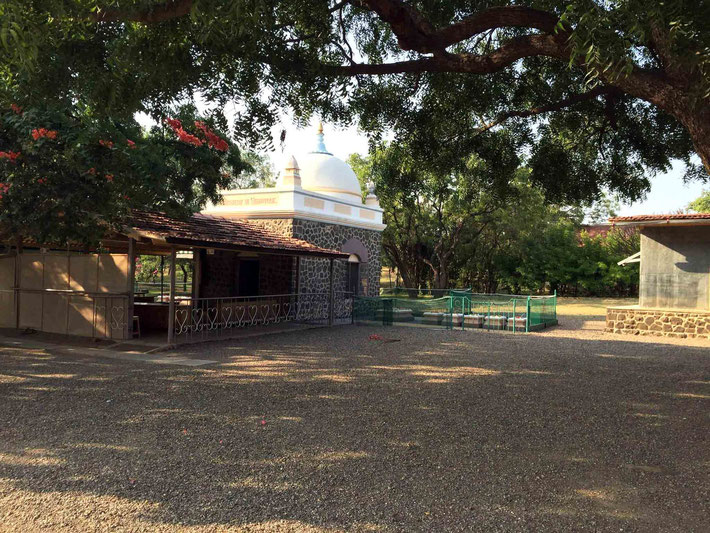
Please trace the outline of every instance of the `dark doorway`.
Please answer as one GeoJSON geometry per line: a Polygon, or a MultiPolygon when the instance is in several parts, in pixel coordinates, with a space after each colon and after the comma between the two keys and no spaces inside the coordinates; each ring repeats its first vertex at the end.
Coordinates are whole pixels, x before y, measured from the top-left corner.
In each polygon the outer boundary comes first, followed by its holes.
{"type": "Polygon", "coordinates": [[[360,292],[360,264],[356,262],[348,262],[348,270],[347,287],[347,291],[353,296],[358,296],[360,292]]]}
{"type": "Polygon", "coordinates": [[[242,260],[239,264],[239,279],[238,296],[257,296],[259,293],[259,260],[242,260]]]}

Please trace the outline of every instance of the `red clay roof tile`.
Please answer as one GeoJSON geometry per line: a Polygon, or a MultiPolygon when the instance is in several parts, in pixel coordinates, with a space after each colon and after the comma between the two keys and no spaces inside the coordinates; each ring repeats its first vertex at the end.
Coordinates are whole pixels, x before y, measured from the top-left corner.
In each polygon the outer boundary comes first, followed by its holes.
{"type": "Polygon", "coordinates": [[[334,250],[319,247],[302,240],[278,234],[270,231],[255,223],[244,220],[232,220],[220,217],[196,214],[184,219],[175,218],[159,212],[134,210],[128,223],[135,230],[162,237],[168,242],[179,244],[254,250],[273,251],[295,255],[312,255],[330,257],[347,257],[348,254],[334,250]]]}
{"type": "Polygon", "coordinates": [[[710,213],[683,213],[681,214],[649,215],[641,215],[614,217],[609,219],[609,223],[631,222],[635,222],[675,220],[710,220],[710,213]]]}

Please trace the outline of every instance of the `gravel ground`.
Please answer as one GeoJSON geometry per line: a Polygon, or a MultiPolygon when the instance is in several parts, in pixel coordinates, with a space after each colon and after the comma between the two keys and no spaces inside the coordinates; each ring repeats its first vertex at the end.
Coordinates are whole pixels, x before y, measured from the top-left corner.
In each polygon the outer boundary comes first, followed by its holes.
{"type": "Polygon", "coordinates": [[[710,527],[710,343],[603,335],[597,318],[578,316],[562,320],[563,327],[532,335],[395,328],[338,327],[186,348],[182,353],[221,361],[219,365],[189,369],[0,348],[0,531],[22,531],[708,531],[710,527]],[[368,340],[373,332],[386,340],[368,340]]]}

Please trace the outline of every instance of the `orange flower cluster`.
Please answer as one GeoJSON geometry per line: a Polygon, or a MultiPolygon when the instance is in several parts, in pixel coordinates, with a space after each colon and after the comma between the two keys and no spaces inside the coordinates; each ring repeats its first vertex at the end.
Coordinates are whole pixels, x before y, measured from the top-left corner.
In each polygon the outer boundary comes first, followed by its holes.
{"type": "Polygon", "coordinates": [[[177,119],[166,118],[165,120],[166,124],[172,128],[175,131],[179,129],[182,129],[182,125],[180,121],[177,119]]]}
{"type": "Polygon", "coordinates": [[[31,133],[34,140],[37,140],[41,138],[47,138],[53,140],[57,138],[57,130],[51,130],[44,128],[40,128],[38,129],[33,129],[31,133]]]}
{"type": "Polygon", "coordinates": [[[207,140],[208,146],[215,149],[219,151],[226,152],[229,148],[228,143],[208,128],[204,122],[195,121],[195,125],[204,135],[207,140]]]}
{"type": "Polygon", "coordinates": [[[6,193],[7,193],[11,186],[11,184],[1,183],[0,184],[0,198],[1,200],[6,193]]]}
{"type": "Polygon", "coordinates": [[[41,184],[45,184],[47,183],[47,179],[48,178],[45,177],[37,179],[37,183],[41,184]]]}
{"type": "Polygon", "coordinates": [[[16,152],[8,151],[9,152],[0,151],[0,159],[7,159],[12,163],[16,163],[17,158],[22,154],[20,152],[16,152]]]}
{"type": "Polygon", "coordinates": [[[108,182],[113,182],[114,180],[114,175],[112,174],[105,174],[105,177],[108,182]]]}
{"type": "Polygon", "coordinates": [[[203,145],[203,141],[197,137],[193,135],[188,133],[184,130],[177,130],[176,133],[180,141],[194,146],[199,147],[203,145]]]}
{"type": "Polygon", "coordinates": [[[166,118],[165,121],[171,128],[177,136],[180,141],[194,146],[199,147],[203,145],[203,141],[197,137],[193,135],[186,132],[182,126],[181,122],[179,120],[175,119],[166,118]]]}
{"type": "Polygon", "coordinates": [[[113,148],[114,144],[112,141],[111,141],[100,139],[99,142],[99,144],[103,147],[110,149],[113,148]]]}
{"type": "Polygon", "coordinates": [[[204,122],[198,121],[194,122],[195,127],[201,132],[205,139],[204,141],[196,136],[185,131],[181,122],[176,119],[166,118],[165,122],[173,131],[177,136],[180,141],[198,147],[202,146],[206,142],[209,147],[222,152],[228,151],[229,145],[226,141],[214,133],[204,122]]]}
{"type": "Polygon", "coordinates": [[[23,108],[15,104],[11,104],[11,106],[10,107],[12,111],[19,115],[21,115],[23,112],[23,108]]]}

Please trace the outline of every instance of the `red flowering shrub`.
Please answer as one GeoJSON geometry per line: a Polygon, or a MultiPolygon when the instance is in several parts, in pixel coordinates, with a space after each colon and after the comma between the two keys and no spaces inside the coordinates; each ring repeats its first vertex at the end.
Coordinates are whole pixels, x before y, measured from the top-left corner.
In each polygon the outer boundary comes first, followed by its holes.
{"type": "Polygon", "coordinates": [[[16,152],[8,151],[9,152],[0,151],[0,159],[7,159],[12,163],[16,163],[17,158],[21,155],[20,152],[16,152]]]}
{"type": "Polygon", "coordinates": [[[199,147],[203,145],[203,141],[197,137],[193,135],[188,133],[183,129],[178,129],[176,133],[180,141],[194,146],[199,147]]]}
{"type": "Polygon", "coordinates": [[[23,112],[23,108],[15,104],[11,104],[11,106],[10,107],[12,111],[19,115],[21,115],[23,112]]]}
{"type": "Polygon", "coordinates": [[[189,133],[184,129],[182,123],[176,119],[166,118],[165,122],[173,131],[181,142],[198,147],[202,146],[206,141],[208,147],[221,152],[227,152],[229,149],[229,144],[227,141],[216,134],[202,121],[195,121],[194,124],[198,131],[201,132],[205,139],[204,141],[196,136],[189,133]]]}
{"type": "Polygon", "coordinates": [[[166,117],[165,122],[167,124],[175,131],[182,129],[182,125],[180,121],[176,119],[167,118],[166,117]]]}
{"type": "Polygon", "coordinates": [[[53,140],[57,138],[57,130],[51,130],[44,128],[40,128],[38,129],[33,129],[31,133],[34,140],[38,140],[41,138],[47,138],[53,140]]]}
{"type": "Polygon", "coordinates": [[[11,184],[4,183],[0,183],[0,198],[1,200],[6,193],[7,193],[11,186],[11,184]]]}
{"type": "Polygon", "coordinates": [[[219,200],[216,191],[226,188],[231,181],[221,174],[227,168],[236,175],[248,167],[240,162],[239,155],[210,149],[221,145],[218,140],[192,124],[203,119],[190,110],[179,113],[182,120],[166,119],[164,128],[170,141],[166,143],[166,135],[153,128],[145,130],[133,119],[117,124],[114,119],[78,113],[73,109],[11,107],[10,100],[0,112],[0,227],[20,230],[29,238],[61,243],[78,242],[96,245],[113,224],[123,223],[129,209],[153,209],[185,215],[196,207],[219,200]],[[97,219],[106,220],[106,225],[95,224],[97,219]],[[184,203],[176,202],[176,198],[185,198],[184,203]]]}
{"type": "Polygon", "coordinates": [[[200,121],[195,121],[195,126],[203,133],[207,140],[208,146],[217,150],[224,152],[228,151],[229,147],[228,143],[223,139],[217,135],[211,130],[207,127],[205,123],[200,121]]]}

